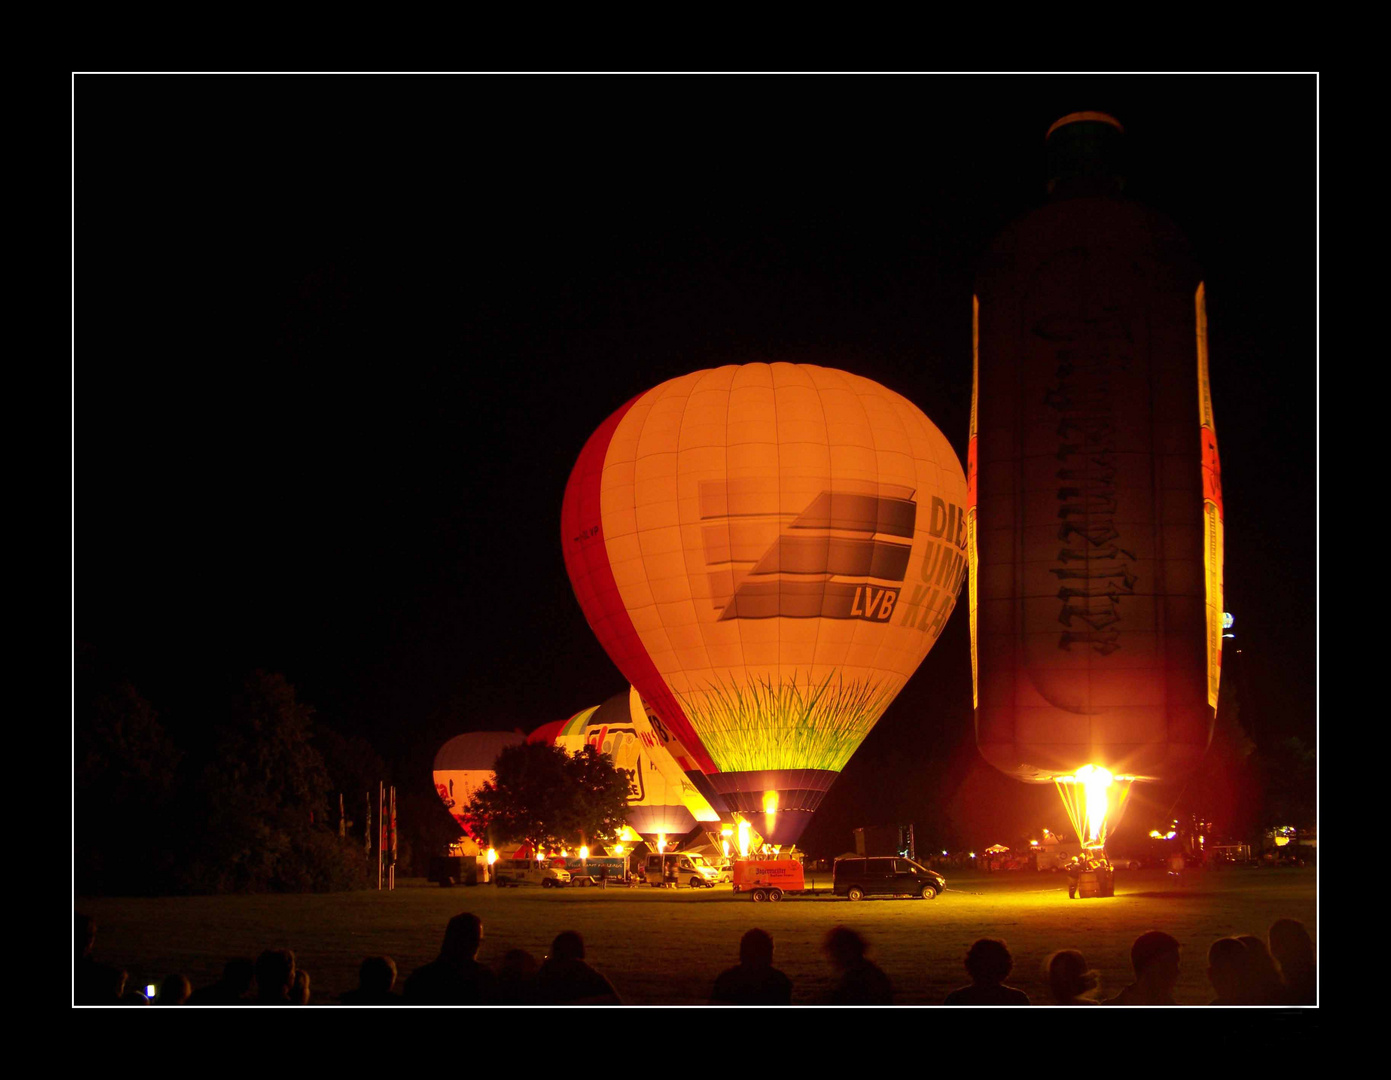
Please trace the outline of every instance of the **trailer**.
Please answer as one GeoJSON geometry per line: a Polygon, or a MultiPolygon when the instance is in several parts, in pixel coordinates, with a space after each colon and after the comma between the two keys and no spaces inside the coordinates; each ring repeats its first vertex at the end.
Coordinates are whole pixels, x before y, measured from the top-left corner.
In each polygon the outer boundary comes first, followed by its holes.
{"type": "Polygon", "coordinates": [[[452,887],[456,885],[477,886],[479,876],[476,856],[468,855],[432,856],[430,863],[430,881],[438,884],[443,887],[452,887]]]}
{"type": "Polygon", "coordinates": [[[741,859],[733,863],[733,889],[735,893],[748,892],[756,903],[781,900],[787,894],[805,892],[805,880],[802,863],[793,859],[773,859],[769,860],[741,859]]]}

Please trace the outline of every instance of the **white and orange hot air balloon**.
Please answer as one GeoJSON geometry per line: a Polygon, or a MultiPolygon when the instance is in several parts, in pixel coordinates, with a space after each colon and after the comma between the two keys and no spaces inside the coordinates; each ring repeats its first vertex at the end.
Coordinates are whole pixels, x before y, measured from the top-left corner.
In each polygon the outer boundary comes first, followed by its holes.
{"type": "Polygon", "coordinates": [[[947,440],[915,404],[870,380],[826,367],[780,363],[721,367],[673,379],[633,399],[607,420],[586,443],[567,486],[562,513],[564,556],[573,587],[590,625],[651,716],[704,776],[724,809],[743,815],[770,844],[794,843],[829,786],[938,638],[966,576],[965,475],[947,440]]]}
{"type": "Polygon", "coordinates": [[[700,823],[718,823],[719,816],[672,757],[663,741],[655,734],[637,691],[631,688],[598,706],[579,711],[552,734],[553,743],[574,754],[588,744],[611,757],[616,768],[627,776],[632,787],[628,805],[627,824],[640,835],[682,836],[700,823]]]}
{"type": "Polygon", "coordinates": [[[438,796],[465,834],[473,834],[465,809],[473,794],[494,777],[493,766],[503,749],[524,742],[524,737],[516,732],[474,732],[456,736],[444,744],[437,753],[433,765],[433,778],[438,796]]]}

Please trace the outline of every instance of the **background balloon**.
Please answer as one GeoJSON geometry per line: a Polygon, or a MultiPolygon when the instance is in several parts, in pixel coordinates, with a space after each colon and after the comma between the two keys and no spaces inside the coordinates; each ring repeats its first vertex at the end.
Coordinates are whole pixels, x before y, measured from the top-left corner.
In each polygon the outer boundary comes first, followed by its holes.
{"type": "Polygon", "coordinates": [[[682,837],[699,823],[718,823],[719,816],[683,772],[654,733],[636,691],[631,688],[598,706],[583,710],[567,720],[553,737],[554,743],[574,753],[587,744],[612,757],[615,767],[627,773],[634,790],[629,802],[627,824],[639,834],[682,837]]]}
{"type": "Polygon", "coordinates": [[[493,777],[493,767],[498,756],[504,748],[524,742],[524,737],[516,732],[476,732],[459,735],[449,740],[437,752],[433,767],[433,777],[437,793],[464,833],[471,833],[467,818],[462,812],[473,794],[493,777]]]}

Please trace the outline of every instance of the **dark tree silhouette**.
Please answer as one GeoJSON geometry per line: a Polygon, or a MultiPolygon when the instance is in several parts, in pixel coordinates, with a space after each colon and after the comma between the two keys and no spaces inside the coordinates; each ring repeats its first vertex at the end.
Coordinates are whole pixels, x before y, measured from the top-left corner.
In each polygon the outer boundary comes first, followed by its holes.
{"type": "Polygon", "coordinates": [[[74,719],[74,853],[77,889],[82,893],[141,893],[166,890],[174,860],[170,838],[180,753],[167,736],[152,707],[128,681],[108,681],[96,673],[94,665],[84,663],[79,666],[74,719]]]}
{"type": "Polygon", "coordinates": [[[199,799],[205,823],[197,850],[191,853],[185,883],[193,891],[288,891],[338,889],[362,885],[364,874],[360,845],[337,837],[336,800],[330,801],[332,782],[322,756],[314,744],[313,708],[299,701],[293,687],[280,675],[257,671],[245,680],[228,720],[218,733],[212,760],[203,773],[199,799]]]}
{"type": "Polygon", "coordinates": [[[467,810],[492,842],[524,841],[535,850],[547,850],[604,840],[614,835],[626,820],[626,801],[631,791],[628,779],[614,767],[612,759],[589,745],[573,756],[560,747],[537,743],[525,743],[504,749],[495,763],[495,778],[474,794],[467,810]]]}

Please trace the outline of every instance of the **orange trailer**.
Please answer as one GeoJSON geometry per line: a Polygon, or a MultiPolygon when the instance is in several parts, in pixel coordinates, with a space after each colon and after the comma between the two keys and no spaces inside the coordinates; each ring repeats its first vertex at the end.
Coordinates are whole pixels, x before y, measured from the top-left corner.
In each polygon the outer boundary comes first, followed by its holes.
{"type": "Polygon", "coordinates": [[[802,863],[792,859],[780,859],[766,860],[744,859],[735,861],[733,865],[733,889],[735,893],[750,892],[755,902],[778,901],[788,893],[805,891],[805,881],[802,863]]]}

